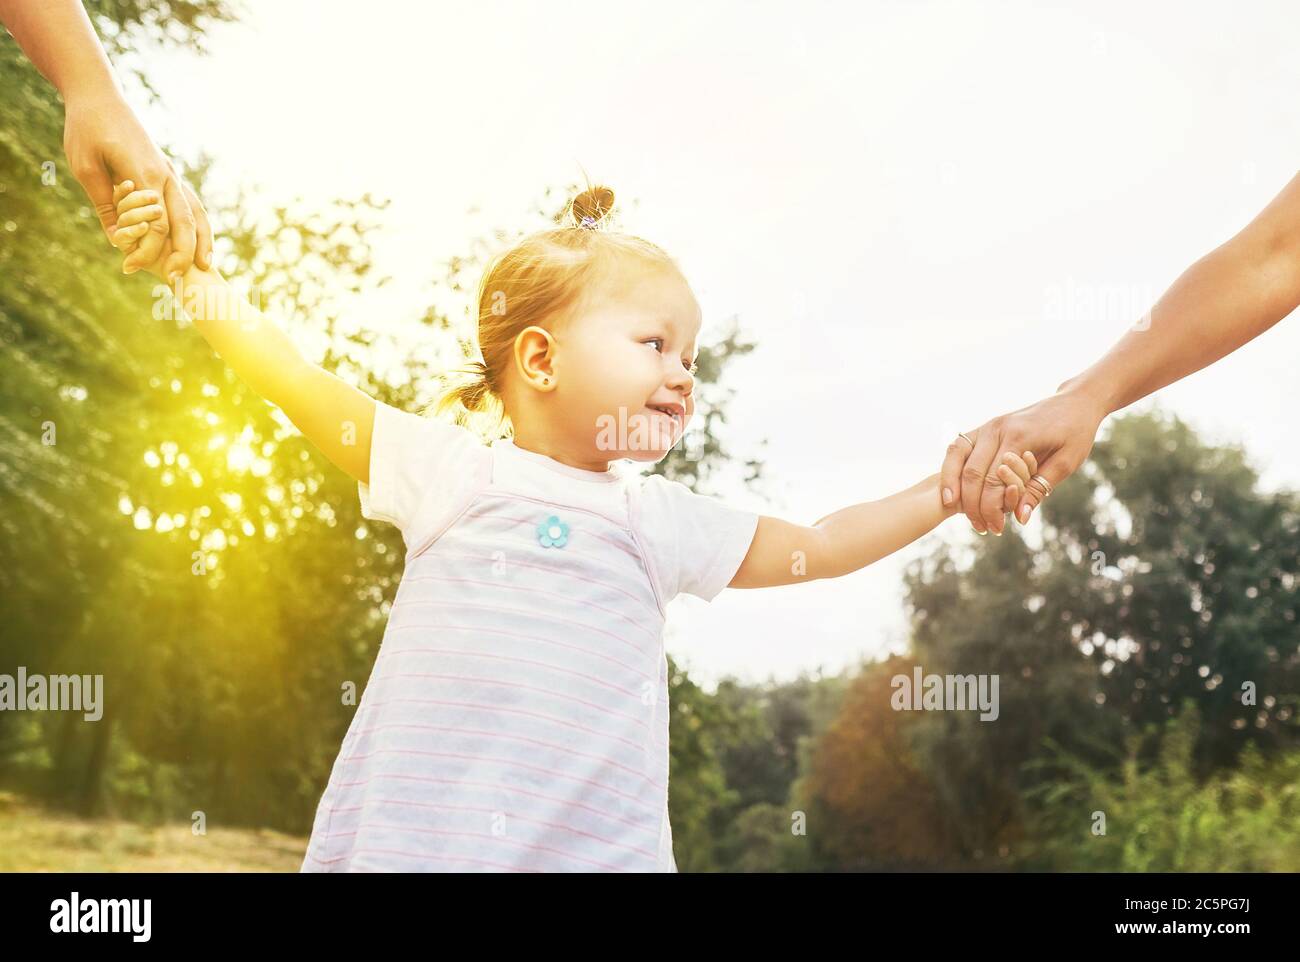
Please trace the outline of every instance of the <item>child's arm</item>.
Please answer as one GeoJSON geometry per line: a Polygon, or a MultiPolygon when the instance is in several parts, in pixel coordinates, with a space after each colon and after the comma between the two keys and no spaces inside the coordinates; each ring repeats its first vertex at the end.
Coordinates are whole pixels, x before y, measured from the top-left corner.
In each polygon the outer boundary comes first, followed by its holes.
{"type": "MultiPolygon", "coordinates": [[[[371,397],[303,357],[288,336],[277,325],[235,292],[218,273],[193,266],[173,289],[177,302],[215,351],[254,392],[281,408],[293,424],[337,466],[360,482],[368,484],[372,432],[376,402],[371,397]]],[[[142,191],[127,193],[129,182],[119,187],[119,223],[126,222],[126,230],[138,230],[150,217],[156,192],[142,191]]],[[[163,265],[161,260],[145,268],[158,275],[163,265]]],[[[134,238],[124,233],[119,248],[124,250],[134,238]]]]}
{"type": "Polygon", "coordinates": [[[331,462],[361,483],[368,484],[375,399],[303,357],[278,325],[239,296],[215,270],[204,271],[192,266],[177,289],[178,302],[214,350],[254,392],[279,407],[287,417],[331,462]]]}
{"type": "MultiPolygon", "coordinates": [[[[728,587],[737,588],[770,587],[821,579],[840,577],[880,560],[916,540],[961,510],[960,504],[944,507],[940,493],[940,475],[936,473],[907,489],[880,500],[852,505],[821,519],[809,527],[761,515],[751,547],[728,587]]],[[[1018,501],[1024,485],[1038,468],[1031,452],[1024,459],[1009,454],[997,472],[1006,489],[1004,502],[1013,507],[1018,501]]]]}

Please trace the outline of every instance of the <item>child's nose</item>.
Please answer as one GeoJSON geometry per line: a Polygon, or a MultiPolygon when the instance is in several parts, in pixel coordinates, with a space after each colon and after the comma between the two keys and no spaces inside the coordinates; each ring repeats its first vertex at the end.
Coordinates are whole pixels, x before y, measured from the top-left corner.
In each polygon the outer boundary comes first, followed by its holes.
{"type": "Polygon", "coordinates": [[[694,380],[692,375],[686,370],[679,366],[671,371],[667,382],[669,386],[685,388],[688,395],[693,387],[694,380]]]}

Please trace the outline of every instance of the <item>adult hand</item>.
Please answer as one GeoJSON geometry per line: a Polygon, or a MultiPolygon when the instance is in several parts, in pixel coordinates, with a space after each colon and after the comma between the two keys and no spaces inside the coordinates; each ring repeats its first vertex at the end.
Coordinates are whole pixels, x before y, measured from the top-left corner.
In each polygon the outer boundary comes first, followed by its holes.
{"type": "MultiPolygon", "coordinates": [[[[1056,394],[1020,410],[992,419],[974,431],[965,432],[975,441],[973,447],[959,437],[950,444],[941,472],[941,489],[961,499],[962,509],[977,532],[1001,534],[1005,521],[1004,510],[1015,506],[1004,506],[1005,486],[995,473],[1005,451],[1020,454],[1031,450],[1038,459],[1038,475],[1045,477],[1053,488],[1067,478],[1087,459],[1106,411],[1101,404],[1082,392],[1064,388],[1056,394]]],[[[1038,481],[1030,481],[1014,513],[1023,525],[1048,492],[1038,481]]]]}
{"type": "Polygon", "coordinates": [[[134,273],[165,255],[163,277],[186,272],[194,262],[206,271],[211,265],[212,233],[205,209],[188,185],[184,183],[139,122],[131,108],[116,90],[108,89],[70,97],[66,102],[64,145],[70,169],[85,190],[111,243],[116,229],[117,214],[113,201],[113,182],[131,179],[138,187],[156,190],[163,199],[166,215],[153,223],[136,250],[124,261],[124,272],[134,273]]]}

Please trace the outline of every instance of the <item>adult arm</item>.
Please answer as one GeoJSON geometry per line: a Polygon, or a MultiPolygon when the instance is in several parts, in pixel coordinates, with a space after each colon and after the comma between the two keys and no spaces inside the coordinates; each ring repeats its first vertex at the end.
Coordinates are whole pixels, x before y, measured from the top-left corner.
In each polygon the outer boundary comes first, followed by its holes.
{"type": "MultiPolygon", "coordinates": [[[[1300,178],[1298,174],[1242,231],[1189,267],[1155,304],[1147,318],[1126,333],[1100,360],[1060,385],[1056,394],[1028,407],[993,419],[972,432],[974,448],[959,439],[951,444],[941,472],[945,500],[960,493],[961,507],[977,531],[1001,533],[1004,523],[1002,482],[988,469],[1003,452],[1031,450],[1039,457],[1039,471],[1054,487],[1075,472],[1089,454],[1103,418],[1216,361],[1263,333],[1300,306],[1300,178]]],[[[1030,482],[1016,514],[1023,524],[1045,495],[1041,485],[1030,482]]]]}
{"type": "Polygon", "coordinates": [[[152,141],[127,102],[80,0],[0,0],[0,19],[35,66],[59,91],[65,103],[64,147],[71,170],[87,194],[110,241],[116,228],[116,211],[112,197],[112,183],[129,178],[141,186],[157,190],[166,205],[167,217],[154,222],[137,250],[126,260],[125,269],[132,273],[166,254],[165,273],[184,272],[196,261],[205,270],[211,263],[212,234],[204,207],[152,141]]]}

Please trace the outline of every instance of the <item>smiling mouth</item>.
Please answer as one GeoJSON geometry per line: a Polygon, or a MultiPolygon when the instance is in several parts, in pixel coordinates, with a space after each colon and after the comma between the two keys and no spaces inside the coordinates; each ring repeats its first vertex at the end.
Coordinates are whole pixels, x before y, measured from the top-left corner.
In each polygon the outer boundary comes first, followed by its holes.
{"type": "Polygon", "coordinates": [[[662,408],[651,406],[647,406],[647,410],[654,412],[670,419],[676,425],[680,426],[683,419],[682,415],[674,411],[670,411],[662,408]]]}

